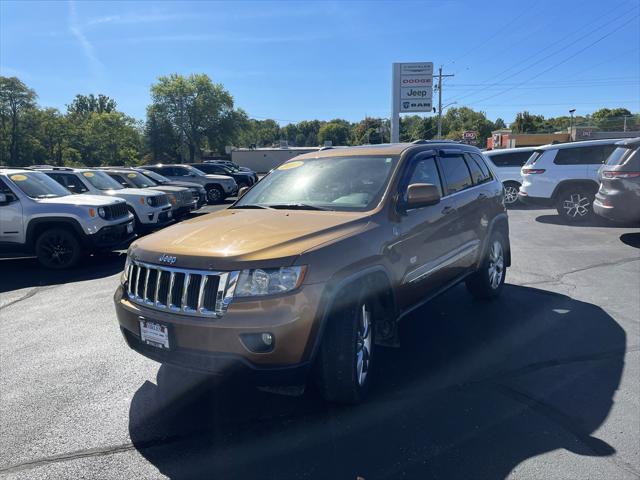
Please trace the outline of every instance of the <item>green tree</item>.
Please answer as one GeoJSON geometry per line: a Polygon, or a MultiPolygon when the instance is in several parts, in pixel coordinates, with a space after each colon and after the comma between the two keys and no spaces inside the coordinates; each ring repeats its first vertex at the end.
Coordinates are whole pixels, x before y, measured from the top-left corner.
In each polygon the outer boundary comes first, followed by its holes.
{"type": "Polygon", "coordinates": [[[87,95],[77,94],[74,98],[71,104],[67,105],[67,112],[70,114],[81,115],[85,116],[91,113],[111,113],[116,111],[117,104],[114,100],[107,96],[102,94],[98,94],[97,97],[92,94],[87,95]]]}
{"type": "Polygon", "coordinates": [[[480,144],[484,143],[484,139],[490,136],[495,124],[486,118],[486,114],[481,111],[476,111],[468,107],[461,107],[457,108],[449,108],[443,118],[443,134],[446,138],[456,140],[461,140],[464,131],[473,131],[477,132],[477,138],[476,143],[480,144]]]}
{"type": "Polygon", "coordinates": [[[544,117],[540,115],[531,115],[528,111],[518,112],[514,121],[510,126],[514,133],[536,133],[540,131],[544,131],[544,117]]]}
{"type": "Polygon", "coordinates": [[[349,141],[350,131],[350,126],[348,122],[344,121],[332,121],[327,123],[326,123],[319,129],[318,136],[318,143],[322,145],[327,141],[331,141],[333,145],[347,145],[349,141]]]}
{"type": "Polygon", "coordinates": [[[498,117],[494,122],[494,127],[493,127],[495,130],[504,129],[506,128],[506,124],[502,118],[498,117]]]}
{"type": "Polygon", "coordinates": [[[604,130],[624,130],[625,118],[626,116],[627,130],[634,130],[636,128],[636,118],[627,108],[613,108],[615,109],[602,108],[592,113],[591,117],[598,128],[604,130]]]}
{"type": "Polygon", "coordinates": [[[187,156],[191,162],[199,159],[203,147],[208,145],[210,139],[222,134],[220,129],[233,109],[233,98],[221,84],[214,84],[206,74],[193,74],[187,77],[177,74],[159,77],[157,84],[152,85],[151,90],[153,105],[163,113],[171,124],[178,137],[180,146],[179,152],[182,162],[187,156]]]}
{"type": "Polygon", "coordinates": [[[6,77],[0,76],[0,164],[5,164],[16,166],[20,165],[25,159],[26,155],[22,155],[21,148],[25,140],[24,135],[25,131],[22,127],[21,122],[26,112],[35,108],[36,93],[16,77],[6,77]]]}

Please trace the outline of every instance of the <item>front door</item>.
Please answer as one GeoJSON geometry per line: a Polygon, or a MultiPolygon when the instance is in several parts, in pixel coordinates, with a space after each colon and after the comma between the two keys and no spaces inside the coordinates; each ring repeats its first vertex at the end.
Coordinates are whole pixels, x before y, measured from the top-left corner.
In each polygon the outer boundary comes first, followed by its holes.
{"type": "MultiPolygon", "coordinates": [[[[389,246],[388,253],[392,264],[396,265],[396,276],[400,283],[398,298],[401,310],[406,310],[419,303],[432,292],[443,286],[451,279],[449,270],[441,267],[450,253],[459,243],[456,198],[444,196],[439,203],[430,206],[402,211],[393,226],[395,239],[389,246]]],[[[399,187],[399,209],[402,210],[402,204],[406,199],[407,186],[413,183],[427,183],[436,185],[443,195],[443,186],[433,153],[426,152],[411,159],[399,187]]]]}
{"type": "Polygon", "coordinates": [[[1,178],[0,181],[0,193],[6,194],[7,202],[0,204],[0,243],[16,243],[21,244],[25,242],[25,234],[24,230],[22,204],[19,199],[11,190],[1,178]]]}

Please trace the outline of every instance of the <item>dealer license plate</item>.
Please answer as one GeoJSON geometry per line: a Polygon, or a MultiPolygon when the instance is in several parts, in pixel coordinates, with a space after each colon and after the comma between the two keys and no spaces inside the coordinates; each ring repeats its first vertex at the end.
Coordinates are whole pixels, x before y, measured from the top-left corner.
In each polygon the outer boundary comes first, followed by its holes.
{"type": "Polygon", "coordinates": [[[144,343],[158,348],[169,349],[169,338],[168,329],[166,326],[146,320],[140,320],[140,327],[141,339],[144,343]]]}

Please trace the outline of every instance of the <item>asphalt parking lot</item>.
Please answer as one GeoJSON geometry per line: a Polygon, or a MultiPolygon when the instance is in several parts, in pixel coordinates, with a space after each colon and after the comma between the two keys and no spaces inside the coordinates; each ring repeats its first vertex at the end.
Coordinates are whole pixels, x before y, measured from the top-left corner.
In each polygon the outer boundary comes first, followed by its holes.
{"type": "Polygon", "coordinates": [[[502,297],[491,303],[474,302],[460,285],[413,314],[401,327],[401,349],[378,349],[376,379],[369,401],[355,408],[327,406],[310,387],[301,397],[276,395],[233,382],[212,382],[196,376],[176,378],[160,366],[128,349],[117,330],[112,299],[125,258],[121,252],[91,258],[73,272],[43,271],[33,259],[2,260],[0,268],[0,478],[222,478],[415,479],[640,479],[640,229],[597,221],[588,226],[561,225],[554,211],[517,209],[510,212],[513,261],[502,297]]]}

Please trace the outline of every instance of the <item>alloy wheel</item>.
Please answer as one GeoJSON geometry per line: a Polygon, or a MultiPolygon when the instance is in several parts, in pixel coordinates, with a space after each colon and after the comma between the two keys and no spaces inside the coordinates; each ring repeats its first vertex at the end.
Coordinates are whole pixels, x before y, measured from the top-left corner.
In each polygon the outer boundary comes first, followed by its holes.
{"type": "Polygon", "coordinates": [[[589,207],[591,202],[587,196],[580,193],[572,193],[569,198],[563,201],[563,208],[565,212],[566,216],[573,218],[586,217],[589,213],[589,207]]]}
{"type": "Polygon", "coordinates": [[[222,196],[221,192],[216,188],[211,188],[207,193],[207,197],[209,201],[215,203],[215,202],[219,202],[221,200],[222,196]]]}
{"type": "Polygon", "coordinates": [[[489,252],[489,264],[488,268],[489,282],[493,290],[497,289],[500,285],[504,272],[504,256],[502,244],[498,241],[494,241],[489,252]]]}
{"type": "Polygon", "coordinates": [[[64,265],[70,261],[73,256],[73,247],[67,239],[59,235],[51,235],[46,238],[41,247],[47,256],[51,264],[59,265],[64,265]]]}
{"type": "Polygon", "coordinates": [[[505,203],[509,205],[515,203],[518,199],[518,195],[519,189],[516,187],[512,185],[508,185],[504,187],[504,193],[505,203]]]}
{"type": "Polygon", "coordinates": [[[364,386],[369,369],[371,357],[372,336],[371,313],[367,304],[362,304],[360,308],[356,344],[356,373],[359,386],[364,386]]]}

